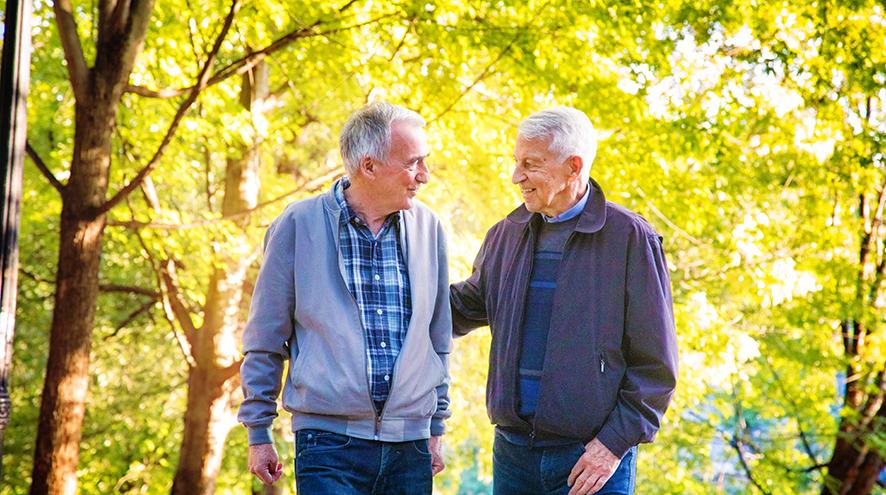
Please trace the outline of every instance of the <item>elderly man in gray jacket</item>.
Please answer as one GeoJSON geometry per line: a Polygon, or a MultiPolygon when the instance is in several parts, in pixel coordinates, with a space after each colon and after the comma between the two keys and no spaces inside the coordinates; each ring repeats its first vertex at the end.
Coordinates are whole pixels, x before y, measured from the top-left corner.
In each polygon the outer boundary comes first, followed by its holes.
{"type": "Polygon", "coordinates": [[[325,194],[291,204],[271,225],[265,237],[264,261],[257,280],[243,342],[242,383],[245,397],[238,418],[248,429],[250,471],[268,485],[278,480],[282,471],[270,432],[285,363],[289,359],[288,377],[282,383],[284,409],[291,411],[296,453],[295,472],[298,493],[373,494],[415,494],[432,492],[432,476],[443,469],[440,441],[448,411],[448,357],[451,341],[447,262],[443,229],[435,215],[413,197],[429,177],[424,120],[416,113],[384,102],[367,106],[352,115],[340,135],[340,147],[347,174],[325,194]]]}
{"type": "Polygon", "coordinates": [[[588,174],[597,147],[593,128],[586,115],[573,108],[561,107],[536,113],[521,123],[518,132],[512,181],[519,186],[525,203],[490,229],[477,256],[470,278],[451,287],[454,330],[459,336],[487,323],[492,331],[487,398],[488,412],[497,429],[493,450],[493,482],[495,495],[545,494],[633,494],[638,443],[652,441],[676,385],[677,357],[669,277],[660,237],[641,216],[606,200],[601,188],[588,174]]]}

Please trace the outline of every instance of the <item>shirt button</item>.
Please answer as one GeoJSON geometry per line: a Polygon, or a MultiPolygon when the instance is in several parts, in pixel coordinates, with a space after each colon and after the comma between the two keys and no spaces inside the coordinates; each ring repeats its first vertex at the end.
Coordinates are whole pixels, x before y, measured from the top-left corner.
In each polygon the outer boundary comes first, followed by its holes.
{"type": "Polygon", "coordinates": [[[375,276],[374,274],[374,278],[376,281],[380,280],[380,277],[377,273],[375,276]]]}
{"type": "Polygon", "coordinates": [[[384,348],[386,347],[386,343],[385,342],[381,342],[380,345],[383,349],[384,348]]]}
{"type": "Polygon", "coordinates": [[[390,379],[389,375],[385,375],[384,378],[385,381],[389,381],[390,379]]]}
{"type": "Polygon", "coordinates": [[[377,312],[378,315],[382,315],[383,314],[383,310],[382,309],[378,309],[377,312]]]}

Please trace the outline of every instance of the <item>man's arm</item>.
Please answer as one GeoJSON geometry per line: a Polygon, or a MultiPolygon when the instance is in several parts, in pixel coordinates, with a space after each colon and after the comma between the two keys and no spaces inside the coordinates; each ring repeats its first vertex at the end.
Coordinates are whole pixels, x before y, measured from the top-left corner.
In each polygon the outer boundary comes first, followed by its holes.
{"type": "Polygon", "coordinates": [[[431,438],[429,444],[430,451],[432,455],[432,467],[434,476],[445,468],[442,450],[442,436],[445,430],[444,421],[451,416],[450,403],[448,392],[450,379],[449,372],[449,354],[451,350],[452,330],[452,319],[449,305],[448,276],[448,261],[445,234],[442,226],[438,220],[437,225],[437,257],[438,261],[437,288],[434,311],[430,325],[430,333],[433,347],[445,370],[444,382],[436,388],[437,400],[437,408],[431,419],[431,438]]]}
{"type": "Polygon", "coordinates": [[[272,443],[271,426],[277,415],[277,398],[280,392],[284,362],[289,356],[288,343],[293,331],[292,317],[295,303],[295,296],[293,272],[294,244],[294,231],[290,220],[282,215],[269,228],[265,237],[264,260],[255,285],[249,316],[244,330],[243,341],[244,358],[240,370],[244,399],[238,413],[238,420],[247,427],[250,450],[250,470],[266,483],[272,483],[281,476],[277,466],[277,456],[272,443]]]}
{"type": "Polygon", "coordinates": [[[450,301],[453,324],[453,334],[457,336],[463,336],[475,329],[489,324],[485,300],[485,274],[484,267],[491,229],[485,239],[474,261],[470,277],[462,282],[452,284],[450,288],[450,301]]]}
{"type": "Polygon", "coordinates": [[[617,469],[621,459],[630,448],[642,442],[652,441],[675,388],[677,372],[677,352],[669,276],[660,237],[653,232],[637,229],[629,243],[625,330],[625,339],[630,345],[624,350],[627,367],[616,405],[596,437],[588,444],[569,476],[570,495],[589,495],[598,492],[617,469]]]}
{"type": "Polygon", "coordinates": [[[627,367],[616,404],[596,438],[620,459],[632,447],[642,442],[652,442],[676,386],[677,370],[677,347],[673,313],[670,281],[660,236],[647,227],[635,229],[629,244],[626,291],[625,337],[626,347],[623,351],[627,367]]]}

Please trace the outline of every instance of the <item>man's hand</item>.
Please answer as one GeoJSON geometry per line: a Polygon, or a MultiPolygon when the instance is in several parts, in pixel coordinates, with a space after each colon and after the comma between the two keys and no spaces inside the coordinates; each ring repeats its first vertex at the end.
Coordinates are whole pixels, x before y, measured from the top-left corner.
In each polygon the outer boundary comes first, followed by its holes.
{"type": "Polygon", "coordinates": [[[432,472],[434,476],[443,471],[445,467],[445,462],[444,462],[442,449],[443,445],[442,436],[431,436],[429,440],[429,450],[432,455],[432,472]]]}
{"type": "Polygon", "coordinates": [[[585,446],[585,451],[579,459],[569,475],[568,484],[571,488],[568,495],[588,495],[598,492],[606,483],[618,467],[621,460],[605,447],[600,441],[595,438],[585,446]]]}
{"type": "Polygon", "coordinates": [[[249,446],[248,459],[249,471],[257,477],[266,485],[271,485],[277,481],[281,476],[283,471],[283,466],[278,461],[278,456],[273,444],[259,444],[249,446]]]}

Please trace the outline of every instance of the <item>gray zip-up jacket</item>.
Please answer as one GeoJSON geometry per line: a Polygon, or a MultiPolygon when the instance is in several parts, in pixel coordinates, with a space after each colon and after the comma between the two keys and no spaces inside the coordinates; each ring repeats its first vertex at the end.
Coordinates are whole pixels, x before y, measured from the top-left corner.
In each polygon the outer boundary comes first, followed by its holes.
{"type": "Polygon", "coordinates": [[[243,339],[244,359],[240,369],[244,398],[237,417],[248,429],[249,445],[271,443],[270,427],[277,414],[276,399],[280,392],[285,359],[291,362],[283,385],[283,407],[292,414],[292,430],[316,428],[361,438],[393,442],[416,440],[443,433],[443,420],[450,415],[448,392],[448,354],[451,348],[451,318],[448,287],[448,272],[444,232],[438,218],[418,200],[411,209],[402,211],[401,245],[407,264],[411,287],[412,317],[394,369],[393,382],[383,412],[377,414],[370,396],[365,335],[358,307],[345,282],[344,266],[339,247],[339,219],[341,211],[331,192],[291,204],[270,226],[265,237],[264,260],[257,280],[243,339]]]}

